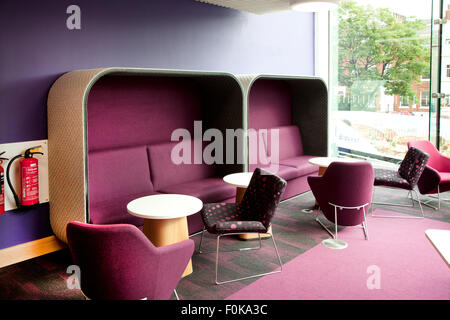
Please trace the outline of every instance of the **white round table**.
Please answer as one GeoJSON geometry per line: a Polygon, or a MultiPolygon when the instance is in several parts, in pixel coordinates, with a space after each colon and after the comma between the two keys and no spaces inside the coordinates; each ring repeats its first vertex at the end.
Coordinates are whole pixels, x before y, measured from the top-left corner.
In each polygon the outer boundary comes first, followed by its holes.
{"type": "MultiPolygon", "coordinates": [[[[236,187],[236,203],[240,203],[244,196],[246,190],[249,184],[253,174],[253,172],[242,172],[238,173],[235,173],[227,175],[223,178],[224,182],[232,186],[236,187]]],[[[246,240],[258,238],[258,234],[251,233],[249,234],[243,234],[239,235],[240,238],[246,240]]],[[[270,225],[267,233],[261,234],[261,238],[266,238],[271,236],[272,229],[270,225]]]]}
{"type": "Polygon", "coordinates": [[[333,162],[358,162],[365,161],[365,160],[350,158],[329,157],[317,157],[309,159],[309,163],[310,163],[319,167],[319,171],[318,175],[321,176],[323,175],[329,165],[333,162]]]}
{"type": "Polygon", "coordinates": [[[252,177],[253,173],[254,172],[239,172],[241,173],[236,173],[227,175],[223,178],[224,182],[232,186],[236,187],[236,203],[238,203],[242,201],[243,197],[252,177]]]}
{"type": "MultiPolygon", "coordinates": [[[[132,201],[127,204],[127,210],[129,214],[139,217],[144,219],[144,225],[143,232],[156,247],[164,246],[183,241],[189,239],[187,221],[187,216],[197,213],[203,208],[203,202],[199,199],[192,196],[177,194],[159,194],[157,195],[152,195],[139,198],[132,201]]],[[[191,260],[183,274],[183,277],[193,272],[191,260]]]]}

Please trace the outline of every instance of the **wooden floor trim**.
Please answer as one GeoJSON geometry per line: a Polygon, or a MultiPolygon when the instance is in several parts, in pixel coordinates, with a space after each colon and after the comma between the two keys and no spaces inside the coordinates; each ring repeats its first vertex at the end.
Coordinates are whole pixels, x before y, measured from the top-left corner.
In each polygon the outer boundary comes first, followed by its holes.
{"type": "Polygon", "coordinates": [[[3,249],[0,250],[0,268],[7,266],[30,259],[66,248],[66,245],[60,241],[54,236],[50,236],[45,238],[44,238],[3,249]]]}

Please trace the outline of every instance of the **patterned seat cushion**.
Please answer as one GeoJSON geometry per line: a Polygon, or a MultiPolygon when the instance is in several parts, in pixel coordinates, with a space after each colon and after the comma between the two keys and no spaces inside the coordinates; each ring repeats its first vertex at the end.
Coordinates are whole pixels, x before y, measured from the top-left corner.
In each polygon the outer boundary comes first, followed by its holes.
{"type": "Polygon", "coordinates": [[[375,178],[374,183],[375,186],[384,186],[395,187],[404,189],[411,190],[411,187],[407,180],[404,179],[400,176],[398,172],[394,170],[382,169],[375,168],[374,171],[375,178]]]}
{"type": "Polygon", "coordinates": [[[216,234],[247,232],[265,233],[267,230],[261,222],[257,221],[250,221],[242,220],[242,212],[238,203],[210,203],[204,205],[201,215],[205,226],[208,232],[216,234]]]}

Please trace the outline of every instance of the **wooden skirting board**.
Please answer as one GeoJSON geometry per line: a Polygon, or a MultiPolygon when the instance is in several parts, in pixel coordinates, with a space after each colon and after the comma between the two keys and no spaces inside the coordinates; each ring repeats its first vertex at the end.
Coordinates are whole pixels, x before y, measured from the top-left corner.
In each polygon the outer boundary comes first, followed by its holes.
{"type": "Polygon", "coordinates": [[[45,238],[21,244],[11,247],[0,250],[0,268],[7,266],[30,259],[66,248],[66,245],[60,241],[54,236],[50,236],[45,238]]]}

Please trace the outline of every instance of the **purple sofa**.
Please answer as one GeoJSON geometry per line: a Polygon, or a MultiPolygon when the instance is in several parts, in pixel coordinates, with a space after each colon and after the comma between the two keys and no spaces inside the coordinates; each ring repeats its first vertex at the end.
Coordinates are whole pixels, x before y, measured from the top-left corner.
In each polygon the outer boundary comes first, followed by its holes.
{"type": "Polygon", "coordinates": [[[275,173],[287,181],[287,186],[282,198],[284,200],[310,190],[307,180],[307,176],[316,176],[318,172],[318,167],[311,164],[307,161],[314,156],[327,156],[326,89],[321,79],[269,76],[261,76],[254,80],[249,90],[248,109],[248,127],[258,133],[249,136],[249,171],[253,171],[257,166],[275,173]],[[279,137],[278,145],[274,145],[275,141],[272,129],[277,129],[279,137]],[[278,161],[276,155],[271,154],[272,150],[278,150],[278,161]]]}
{"type": "MultiPolygon", "coordinates": [[[[234,202],[236,190],[222,181],[223,176],[229,173],[243,171],[243,165],[200,164],[174,164],[171,160],[172,149],[178,142],[171,142],[171,135],[174,130],[180,128],[187,129],[194,137],[194,121],[203,120],[203,130],[214,128],[221,130],[228,128],[242,128],[242,92],[236,81],[230,77],[194,77],[132,76],[110,75],[99,80],[93,87],[89,95],[87,107],[88,163],[88,199],[89,207],[87,223],[102,224],[129,223],[139,227],[143,225],[143,220],[128,214],[126,208],[128,202],[139,197],[161,193],[172,193],[192,195],[206,202],[234,202]]],[[[200,214],[188,217],[189,233],[194,233],[204,229],[200,214]]],[[[192,145],[193,158],[196,150],[192,145]]],[[[193,143],[192,139],[185,143],[193,143]]]]}

